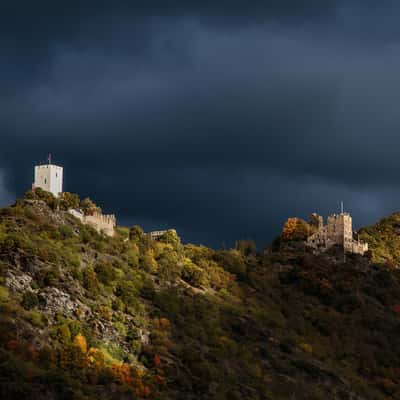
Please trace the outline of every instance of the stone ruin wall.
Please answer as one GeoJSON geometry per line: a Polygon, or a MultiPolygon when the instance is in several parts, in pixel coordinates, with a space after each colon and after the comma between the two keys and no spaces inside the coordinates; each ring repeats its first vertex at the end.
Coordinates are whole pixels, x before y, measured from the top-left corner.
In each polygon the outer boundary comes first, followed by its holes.
{"type": "Polygon", "coordinates": [[[350,214],[346,213],[341,214],[335,214],[328,216],[327,225],[321,227],[322,218],[315,214],[315,217],[318,217],[319,227],[318,231],[309,237],[307,239],[307,244],[315,249],[316,252],[326,251],[331,247],[335,245],[339,245],[344,247],[345,251],[363,255],[368,249],[368,244],[361,241],[353,240],[352,221],[350,214]]]}
{"type": "Polygon", "coordinates": [[[104,215],[100,213],[95,213],[92,215],[88,215],[84,216],[83,222],[91,226],[99,232],[103,232],[109,236],[114,236],[114,229],[116,225],[116,220],[115,215],[104,215]]]}

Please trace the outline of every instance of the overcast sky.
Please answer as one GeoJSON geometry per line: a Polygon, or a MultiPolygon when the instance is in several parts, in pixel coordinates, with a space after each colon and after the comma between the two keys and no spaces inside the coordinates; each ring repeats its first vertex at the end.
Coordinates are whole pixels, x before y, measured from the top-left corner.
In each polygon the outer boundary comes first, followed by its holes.
{"type": "Polygon", "coordinates": [[[377,219],[400,208],[400,23],[400,5],[398,1],[345,0],[197,1],[63,1],[16,1],[0,4],[0,204],[8,204],[30,187],[33,179],[33,165],[45,161],[48,153],[52,153],[54,162],[64,166],[64,190],[91,197],[107,212],[114,212],[122,225],[142,224],[145,229],[176,227],[184,240],[216,246],[232,245],[235,239],[254,238],[261,247],[277,235],[285,219],[291,216],[308,217],[314,210],[324,215],[338,210],[341,199],[352,214],[356,227],[372,223],[377,219]]]}

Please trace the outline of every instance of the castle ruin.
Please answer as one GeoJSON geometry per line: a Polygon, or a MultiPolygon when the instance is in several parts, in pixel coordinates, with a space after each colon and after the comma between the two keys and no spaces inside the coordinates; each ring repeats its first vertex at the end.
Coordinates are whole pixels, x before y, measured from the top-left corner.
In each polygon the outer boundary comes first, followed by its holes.
{"type": "Polygon", "coordinates": [[[80,210],[75,209],[71,209],[67,211],[76,218],[77,218],[84,224],[92,226],[97,232],[105,234],[109,236],[114,236],[114,230],[116,226],[116,219],[115,214],[105,215],[100,212],[94,212],[90,214],[85,214],[80,210]]]}
{"type": "MultiPolygon", "coordinates": [[[[51,193],[56,197],[60,196],[63,191],[63,167],[55,165],[51,163],[51,154],[48,157],[48,164],[39,165],[35,166],[34,173],[34,182],[31,189],[41,188],[41,189],[51,193]]],[[[109,236],[113,236],[116,223],[116,219],[115,215],[105,215],[98,211],[87,214],[78,209],[71,209],[67,211],[72,215],[77,218],[83,223],[91,226],[100,233],[101,232],[109,236]]]]}
{"type": "Polygon", "coordinates": [[[368,249],[368,243],[353,238],[352,222],[352,218],[350,214],[346,212],[342,212],[339,214],[333,214],[327,217],[327,225],[324,225],[323,217],[315,214],[313,214],[313,220],[317,222],[317,231],[307,238],[306,244],[310,247],[313,248],[316,253],[324,252],[334,246],[341,246],[345,252],[363,255],[368,249]]]}
{"type": "Polygon", "coordinates": [[[99,232],[103,232],[105,234],[109,236],[114,236],[114,229],[116,225],[116,218],[114,214],[105,215],[99,212],[96,212],[90,215],[84,215],[82,222],[91,226],[99,232]]]}

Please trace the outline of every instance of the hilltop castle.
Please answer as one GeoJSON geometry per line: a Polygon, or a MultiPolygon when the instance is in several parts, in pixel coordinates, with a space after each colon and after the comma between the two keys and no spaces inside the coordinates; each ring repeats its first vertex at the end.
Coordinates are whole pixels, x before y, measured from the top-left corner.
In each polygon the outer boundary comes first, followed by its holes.
{"type": "Polygon", "coordinates": [[[341,246],[345,252],[359,254],[363,255],[368,249],[368,243],[353,238],[352,222],[352,218],[350,214],[342,211],[340,214],[333,214],[328,216],[326,225],[324,226],[323,217],[313,213],[313,218],[317,225],[317,231],[307,239],[306,244],[313,249],[317,253],[323,252],[336,245],[341,246]]]}
{"type": "MultiPolygon", "coordinates": [[[[48,164],[38,165],[34,167],[34,182],[32,185],[32,190],[39,188],[48,192],[52,193],[55,197],[59,197],[63,192],[63,167],[55,165],[51,163],[51,155],[48,156],[48,164]]],[[[115,215],[105,215],[98,211],[91,213],[84,213],[78,209],[69,209],[69,213],[80,220],[84,224],[90,225],[100,233],[101,232],[109,236],[113,236],[116,225],[116,219],[115,215]]]]}

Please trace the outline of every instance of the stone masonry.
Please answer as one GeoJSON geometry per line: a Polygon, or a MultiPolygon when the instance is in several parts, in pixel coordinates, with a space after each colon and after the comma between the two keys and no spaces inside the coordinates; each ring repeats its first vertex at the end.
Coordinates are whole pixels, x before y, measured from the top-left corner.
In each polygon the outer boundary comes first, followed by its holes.
{"type": "Polygon", "coordinates": [[[328,216],[326,225],[323,224],[323,217],[314,214],[314,220],[318,220],[317,232],[307,238],[307,245],[312,248],[317,253],[325,251],[334,246],[341,246],[347,253],[364,254],[368,249],[368,244],[353,237],[352,222],[352,218],[350,214],[345,212],[328,216]]]}

